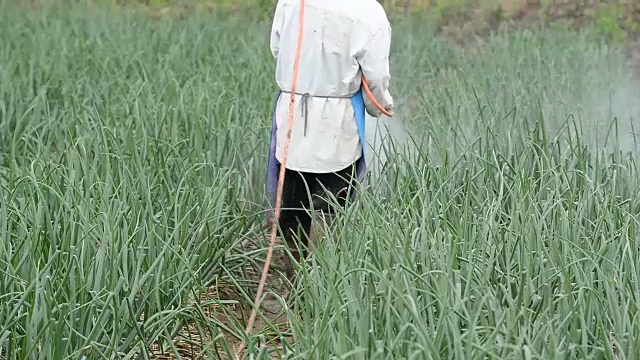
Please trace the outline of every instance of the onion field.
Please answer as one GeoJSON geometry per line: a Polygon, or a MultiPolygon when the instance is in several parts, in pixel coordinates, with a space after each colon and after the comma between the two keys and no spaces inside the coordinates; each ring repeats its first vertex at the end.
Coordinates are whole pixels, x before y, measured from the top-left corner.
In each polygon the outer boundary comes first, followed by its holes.
{"type": "MultiPolygon", "coordinates": [[[[391,65],[393,95],[397,102],[394,118],[368,119],[370,175],[357,204],[345,206],[317,250],[298,269],[298,281],[270,280],[269,297],[284,310],[283,322],[269,321],[267,311],[259,311],[262,326],[245,339],[244,331],[268,244],[263,224],[267,151],[276,90],[274,61],[268,49],[270,22],[199,13],[183,17],[154,18],[133,11],[92,8],[28,8],[6,5],[0,15],[0,359],[156,359],[233,359],[239,343],[245,344],[241,357],[249,359],[640,359],[640,324],[640,165],[638,160],[640,117],[640,83],[627,65],[623,49],[605,43],[589,28],[579,32],[560,25],[503,30],[464,48],[435,36],[429,24],[415,19],[394,20],[391,65]]],[[[278,262],[271,269],[273,279],[278,277],[278,262]]]]}

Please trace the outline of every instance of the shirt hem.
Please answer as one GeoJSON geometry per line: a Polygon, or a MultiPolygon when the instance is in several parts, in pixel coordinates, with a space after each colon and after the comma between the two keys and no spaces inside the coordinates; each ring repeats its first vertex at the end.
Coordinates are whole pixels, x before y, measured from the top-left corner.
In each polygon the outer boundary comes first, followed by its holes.
{"type": "MultiPolygon", "coordinates": [[[[292,166],[289,164],[286,165],[286,169],[293,171],[309,173],[320,174],[334,173],[344,169],[352,165],[362,158],[362,155],[357,155],[353,161],[345,165],[333,168],[327,169],[309,168],[296,166],[294,165],[292,166]]],[[[281,165],[282,161],[276,155],[276,159],[281,165]]]]}

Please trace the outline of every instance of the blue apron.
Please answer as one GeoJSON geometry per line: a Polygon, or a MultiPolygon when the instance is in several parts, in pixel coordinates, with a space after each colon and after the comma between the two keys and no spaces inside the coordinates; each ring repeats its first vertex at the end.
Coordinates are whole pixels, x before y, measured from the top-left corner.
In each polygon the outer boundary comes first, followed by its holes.
{"type": "MultiPolygon", "coordinates": [[[[277,127],[275,107],[280,96],[281,92],[277,93],[276,102],[272,115],[272,125],[270,139],[270,146],[267,167],[266,192],[270,209],[274,209],[276,201],[278,181],[280,169],[280,164],[275,156],[276,150],[276,133],[277,127]]],[[[360,142],[362,145],[362,152],[361,156],[356,162],[356,171],[359,183],[363,183],[365,179],[366,168],[365,153],[365,107],[362,88],[351,97],[352,105],[359,134],[360,142]]],[[[357,199],[357,192],[353,192],[352,197],[353,202],[357,199]]],[[[267,211],[267,219],[273,216],[272,211],[267,211]]]]}

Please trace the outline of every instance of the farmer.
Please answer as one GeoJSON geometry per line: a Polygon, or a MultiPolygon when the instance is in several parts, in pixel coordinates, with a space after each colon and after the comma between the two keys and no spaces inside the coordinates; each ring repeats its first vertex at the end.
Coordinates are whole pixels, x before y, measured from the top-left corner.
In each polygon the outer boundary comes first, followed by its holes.
{"type": "MultiPolygon", "coordinates": [[[[374,98],[389,112],[393,107],[393,100],[388,89],[390,77],[389,62],[391,27],[384,10],[376,0],[306,0],[302,43],[295,97],[294,117],[287,160],[279,224],[295,260],[300,261],[297,240],[307,236],[314,242],[311,226],[314,220],[310,209],[332,215],[328,198],[335,197],[341,207],[346,203],[349,196],[353,197],[355,181],[361,181],[365,171],[364,154],[364,111],[377,118],[381,113],[368,97],[360,92],[363,74],[374,98]]],[[[271,205],[275,206],[279,167],[283,160],[283,152],[287,136],[288,120],[293,73],[299,30],[300,0],[279,0],[275,11],[270,40],[271,50],[276,62],[276,80],[280,90],[274,113],[267,185],[271,205]]]]}

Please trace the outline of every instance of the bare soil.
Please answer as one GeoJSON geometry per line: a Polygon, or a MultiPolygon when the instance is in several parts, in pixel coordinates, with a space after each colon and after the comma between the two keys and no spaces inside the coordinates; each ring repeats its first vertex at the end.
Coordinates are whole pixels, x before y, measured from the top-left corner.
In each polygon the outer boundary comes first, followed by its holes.
{"type": "MultiPolygon", "coordinates": [[[[251,286],[247,295],[243,296],[236,286],[231,284],[216,284],[209,287],[207,293],[201,295],[200,304],[209,304],[202,309],[211,326],[220,334],[214,339],[206,332],[202,334],[192,322],[182,328],[173,343],[180,356],[185,359],[206,359],[208,354],[212,351],[217,351],[216,358],[229,359],[223,344],[227,343],[233,356],[237,350],[241,350],[238,356],[242,357],[247,345],[243,341],[248,320],[251,313],[253,300],[257,291],[257,286],[251,286]],[[247,300],[246,296],[251,297],[251,302],[247,300]]],[[[288,319],[278,297],[285,300],[289,297],[291,286],[283,274],[283,265],[287,260],[286,255],[279,251],[274,251],[260,308],[262,312],[256,318],[251,332],[252,336],[260,335],[265,343],[260,345],[266,348],[272,359],[280,359],[283,354],[283,340],[292,345],[293,341],[288,324],[288,319]]],[[[151,348],[151,358],[161,360],[176,359],[171,348],[160,349],[155,343],[151,348]]],[[[259,282],[264,264],[260,263],[258,268],[252,267],[245,269],[245,279],[248,283],[255,284],[259,282]]]]}

